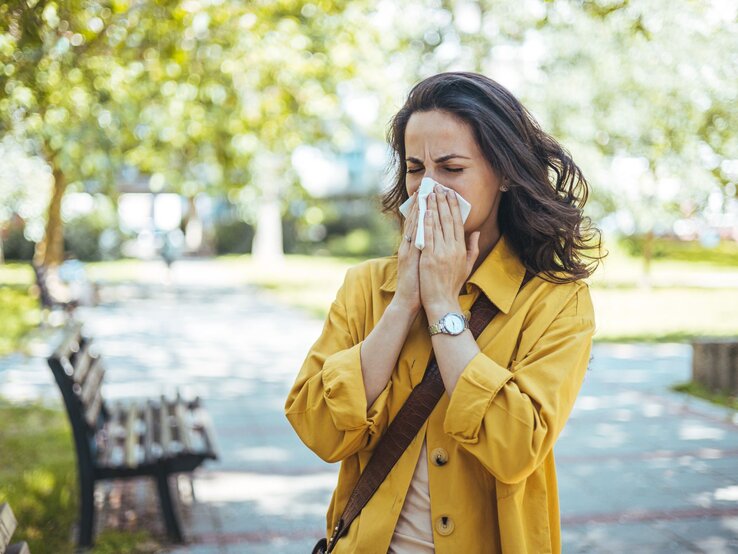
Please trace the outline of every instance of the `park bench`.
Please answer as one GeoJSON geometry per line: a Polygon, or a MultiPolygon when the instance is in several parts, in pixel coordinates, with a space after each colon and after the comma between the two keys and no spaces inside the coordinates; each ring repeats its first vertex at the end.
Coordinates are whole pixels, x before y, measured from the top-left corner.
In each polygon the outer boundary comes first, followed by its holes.
{"type": "Polygon", "coordinates": [[[15,517],[10,507],[6,502],[0,505],[0,553],[11,554],[29,554],[30,552],[26,542],[21,542],[13,544],[9,544],[17,525],[15,517]]]}
{"type": "Polygon", "coordinates": [[[32,266],[34,271],[39,298],[42,308],[49,310],[60,308],[68,313],[72,313],[79,303],[70,297],[68,289],[63,284],[55,271],[46,266],[36,264],[32,262],[32,266]]]}
{"type": "Polygon", "coordinates": [[[172,541],[183,544],[184,537],[169,482],[169,475],[193,471],[207,459],[217,459],[209,416],[202,406],[200,400],[184,401],[178,393],[175,398],[142,398],[129,403],[107,403],[102,394],[102,385],[105,372],[101,356],[79,322],[70,321],[64,329],[59,346],[47,360],[61,391],[70,421],[76,446],[80,489],[80,519],[78,541],[79,546],[91,546],[93,537],[95,513],[94,496],[95,483],[100,480],[121,479],[149,476],[155,479],[167,533],[172,541]]]}

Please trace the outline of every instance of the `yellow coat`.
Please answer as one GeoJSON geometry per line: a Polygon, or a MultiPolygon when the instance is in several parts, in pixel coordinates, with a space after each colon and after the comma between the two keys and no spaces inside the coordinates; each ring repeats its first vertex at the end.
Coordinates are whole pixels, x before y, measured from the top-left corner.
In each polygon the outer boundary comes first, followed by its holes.
{"type": "MultiPolygon", "coordinates": [[[[386,553],[425,437],[427,441],[429,482],[435,548],[438,553],[504,553],[508,554],[560,552],[560,519],[553,446],[569,415],[588,366],[595,323],[589,289],[586,283],[551,284],[536,276],[517,294],[526,269],[502,237],[469,279],[459,302],[468,311],[480,293],[486,294],[501,311],[476,341],[482,352],[472,359],[461,375],[451,397],[444,395],[419,433],[337,547],[335,553],[386,553]]],[[[369,408],[366,404],[360,360],[361,342],[374,328],[393,296],[397,280],[397,256],[363,262],[349,270],[327,317],[322,333],[309,352],[286,402],[286,416],[304,443],[326,462],[341,462],[338,483],[327,514],[327,535],[334,527],[362,470],[366,467],[375,445],[424,373],[432,347],[423,310],[413,324],[388,385],[369,408]]]]}

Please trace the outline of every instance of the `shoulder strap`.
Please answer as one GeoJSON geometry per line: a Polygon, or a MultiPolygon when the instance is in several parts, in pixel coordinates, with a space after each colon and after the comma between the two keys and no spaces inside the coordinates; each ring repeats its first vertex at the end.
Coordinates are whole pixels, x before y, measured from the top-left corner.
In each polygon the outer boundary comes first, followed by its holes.
{"type": "MultiPolygon", "coordinates": [[[[356,484],[340,518],[327,544],[327,553],[331,553],[338,539],[346,534],[350,525],[368,502],[392,469],[425,422],[444,393],[445,389],[435,357],[431,355],[431,359],[421,382],[413,390],[377,445],[371,458],[356,484]]],[[[481,292],[479,297],[472,307],[470,325],[475,341],[500,310],[481,292]]],[[[520,289],[534,276],[531,272],[526,271],[520,289]]]]}

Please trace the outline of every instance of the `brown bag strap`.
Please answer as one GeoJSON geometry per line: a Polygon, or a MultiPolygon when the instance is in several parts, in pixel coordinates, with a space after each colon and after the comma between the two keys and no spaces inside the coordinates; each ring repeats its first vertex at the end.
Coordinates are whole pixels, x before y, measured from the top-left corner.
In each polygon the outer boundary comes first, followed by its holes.
{"type": "MultiPolygon", "coordinates": [[[[421,382],[413,390],[377,445],[371,458],[358,480],[339,520],[327,544],[327,553],[331,553],[338,539],[346,534],[350,525],[369,501],[421,428],[444,393],[445,389],[435,356],[431,355],[431,359],[421,382]]],[[[481,292],[479,297],[472,307],[469,326],[475,341],[500,310],[481,292]]],[[[534,276],[526,270],[520,289],[534,276]]]]}

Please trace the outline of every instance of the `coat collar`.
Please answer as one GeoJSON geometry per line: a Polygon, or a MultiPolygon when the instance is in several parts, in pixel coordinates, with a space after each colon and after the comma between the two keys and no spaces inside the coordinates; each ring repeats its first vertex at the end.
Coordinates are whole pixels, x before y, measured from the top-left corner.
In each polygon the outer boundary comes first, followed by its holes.
{"type": "MultiPolygon", "coordinates": [[[[503,234],[492,250],[467,281],[465,286],[467,294],[472,291],[472,285],[477,287],[504,313],[508,313],[518,292],[526,270],[520,259],[507,242],[503,234]]],[[[397,264],[398,260],[396,255],[391,257],[386,280],[381,286],[380,290],[391,292],[396,290],[398,274],[397,264]]]]}

